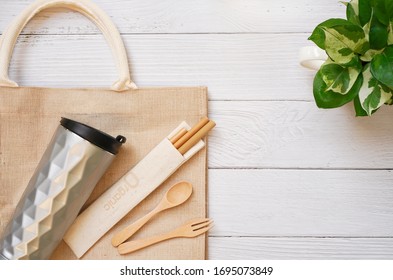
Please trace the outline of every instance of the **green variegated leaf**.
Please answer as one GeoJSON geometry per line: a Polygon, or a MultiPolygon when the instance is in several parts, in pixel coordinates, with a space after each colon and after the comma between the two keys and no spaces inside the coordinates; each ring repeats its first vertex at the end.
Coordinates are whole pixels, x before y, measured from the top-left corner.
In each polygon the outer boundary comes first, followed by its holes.
{"type": "Polygon", "coordinates": [[[369,49],[369,45],[366,39],[364,31],[361,27],[343,19],[331,19],[322,23],[316,27],[309,39],[316,43],[320,48],[325,49],[330,58],[335,62],[341,64],[348,64],[359,54],[364,54],[369,49]]]}
{"type": "Polygon", "coordinates": [[[327,91],[327,86],[323,80],[322,76],[321,71],[318,71],[314,79],[313,88],[314,98],[318,107],[321,108],[336,108],[341,106],[353,100],[358,94],[361,85],[363,80],[361,75],[359,75],[356,81],[353,86],[348,93],[344,95],[331,91],[327,91]]]}
{"type": "Polygon", "coordinates": [[[348,21],[349,21],[355,24],[360,25],[359,16],[359,9],[358,0],[353,0],[349,2],[341,2],[346,5],[346,14],[348,21]]]}
{"type": "Polygon", "coordinates": [[[347,5],[346,14],[348,20],[353,23],[362,26],[369,22],[371,15],[371,10],[370,0],[353,0],[345,4],[347,5]]]}
{"type": "Polygon", "coordinates": [[[364,110],[369,116],[376,110],[385,103],[391,99],[392,95],[391,90],[383,86],[375,79],[371,73],[369,65],[366,65],[362,74],[363,76],[363,80],[362,85],[359,91],[359,100],[361,105],[364,110]]]}
{"type": "Polygon", "coordinates": [[[393,1],[391,0],[373,0],[373,10],[376,18],[383,24],[388,27],[388,33],[387,44],[389,45],[393,44],[393,1]]]}
{"type": "Polygon", "coordinates": [[[347,20],[341,19],[330,19],[318,25],[314,30],[310,38],[316,45],[325,50],[329,58],[320,68],[314,79],[313,88],[314,98],[318,107],[323,108],[334,108],[339,107],[353,100],[357,116],[369,116],[375,112],[384,104],[393,105],[393,0],[352,0],[345,3],[347,20]]]}
{"type": "Polygon", "coordinates": [[[380,22],[386,26],[388,26],[393,19],[393,1],[391,0],[372,0],[372,4],[374,13],[376,17],[380,22]]]}
{"type": "Polygon", "coordinates": [[[368,50],[365,54],[360,57],[361,60],[365,62],[370,62],[373,58],[374,56],[383,52],[384,51],[383,49],[379,50],[375,50],[372,49],[368,50]]]}
{"type": "Polygon", "coordinates": [[[389,33],[388,31],[388,36],[387,43],[388,45],[392,45],[393,43],[393,22],[392,20],[389,24],[388,29],[389,33]]]}
{"type": "Polygon", "coordinates": [[[370,21],[371,13],[372,15],[372,10],[370,0],[358,0],[359,14],[359,19],[361,26],[363,26],[370,21]]]}
{"type": "Polygon", "coordinates": [[[356,115],[357,116],[368,116],[367,112],[362,108],[359,98],[358,94],[354,99],[354,107],[356,115]]]}
{"type": "Polygon", "coordinates": [[[325,91],[332,91],[341,94],[347,94],[354,84],[358,76],[361,71],[361,64],[357,67],[349,67],[343,66],[329,60],[321,66],[320,70],[323,80],[327,87],[325,91]]]}
{"type": "Polygon", "coordinates": [[[372,60],[370,69],[373,76],[376,79],[381,83],[387,86],[392,89],[393,89],[393,46],[387,46],[381,54],[377,54],[372,60]]]}
{"type": "Polygon", "coordinates": [[[365,37],[368,38],[370,45],[370,49],[380,50],[387,46],[388,33],[388,29],[386,25],[382,24],[376,17],[375,14],[373,14],[370,21],[367,25],[369,30],[364,32],[369,35],[365,37]]]}

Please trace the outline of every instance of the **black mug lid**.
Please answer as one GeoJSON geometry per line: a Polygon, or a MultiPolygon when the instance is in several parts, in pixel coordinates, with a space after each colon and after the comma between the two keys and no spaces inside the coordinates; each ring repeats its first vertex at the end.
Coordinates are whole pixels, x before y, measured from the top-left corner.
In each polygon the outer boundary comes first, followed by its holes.
{"type": "Polygon", "coordinates": [[[101,131],[89,126],[79,122],[69,119],[62,117],[60,123],[63,127],[73,132],[86,140],[99,147],[113,154],[117,154],[122,144],[126,142],[126,138],[120,135],[115,138],[101,131]]]}

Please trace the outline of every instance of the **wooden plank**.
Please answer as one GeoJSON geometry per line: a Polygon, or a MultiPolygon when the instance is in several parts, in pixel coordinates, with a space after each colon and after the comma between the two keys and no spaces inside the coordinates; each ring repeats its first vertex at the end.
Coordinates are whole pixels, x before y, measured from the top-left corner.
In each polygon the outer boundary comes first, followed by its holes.
{"type": "MultiPolygon", "coordinates": [[[[277,36],[277,47],[284,42],[288,42],[297,35],[241,35],[245,41],[234,35],[149,35],[144,36],[132,35],[126,37],[126,44],[129,50],[133,76],[139,86],[194,85],[208,85],[210,99],[233,100],[245,99],[266,100],[308,99],[312,102],[210,102],[212,119],[217,120],[217,127],[212,134],[209,166],[213,168],[294,168],[393,168],[390,145],[393,136],[389,115],[389,108],[385,108],[370,118],[354,118],[351,106],[335,110],[318,110],[312,100],[312,72],[303,69],[295,63],[296,58],[292,58],[293,65],[289,67],[269,66],[275,65],[271,59],[268,68],[264,63],[263,57],[269,57],[269,51],[274,49],[273,45],[266,47],[263,55],[251,42],[270,42],[277,36]],[[286,77],[281,81],[280,76],[286,77]]],[[[98,36],[37,36],[20,38],[13,60],[10,76],[22,85],[52,86],[63,87],[109,86],[116,78],[114,63],[102,37],[98,36]]],[[[295,56],[295,48],[286,54],[287,58],[295,56]]],[[[283,64],[289,63],[283,58],[283,64]]]]}
{"type": "Polygon", "coordinates": [[[318,259],[323,260],[393,260],[393,238],[258,238],[239,238],[209,237],[209,259],[226,260],[246,259],[251,260],[285,260],[289,259],[294,260],[314,260],[318,259]]]}
{"type": "MultiPolygon", "coordinates": [[[[141,87],[150,86],[184,86],[205,85],[209,87],[210,100],[313,100],[312,91],[313,71],[302,68],[298,62],[298,52],[300,47],[309,44],[306,34],[294,34],[276,35],[272,34],[202,35],[131,35],[123,36],[128,50],[133,80],[141,87]]],[[[108,87],[116,78],[115,65],[108,47],[101,35],[74,35],[72,36],[23,36],[19,39],[11,65],[10,76],[22,85],[30,85],[52,87],[84,87],[91,86],[108,87]]]]}
{"type": "Polygon", "coordinates": [[[319,110],[313,102],[263,102],[238,102],[213,101],[209,103],[210,118],[216,121],[217,127],[211,132],[209,140],[209,168],[274,168],[353,169],[391,169],[393,165],[393,154],[391,150],[391,144],[393,140],[393,128],[390,120],[392,112],[390,106],[385,106],[370,118],[355,118],[352,105],[333,110],[319,110]]]}
{"type": "MultiPolygon", "coordinates": [[[[194,85],[208,85],[210,99],[233,100],[253,99],[258,100],[283,100],[306,99],[312,102],[223,102],[219,101],[210,103],[212,119],[217,120],[217,127],[212,134],[209,166],[213,168],[294,168],[392,168],[393,157],[390,147],[393,135],[387,106],[371,118],[355,118],[351,106],[335,110],[318,110],[312,100],[312,72],[303,69],[295,63],[296,58],[292,58],[293,65],[289,67],[277,67],[271,59],[267,68],[262,57],[269,57],[269,51],[274,49],[273,45],[266,47],[263,55],[251,42],[258,41],[262,47],[264,42],[270,42],[277,36],[277,47],[284,42],[288,42],[297,35],[192,35],[148,35],[144,36],[130,35],[125,38],[129,51],[133,76],[139,86],[194,85]]],[[[108,86],[116,79],[115,67],[110,52],[101,36],[78,36],[42,36],[22,37],[16,49],[11,68],[11,77],[23,85],[67,87],[108,86]]],[[[295,48],[286,54],[287,58],[295,56],[295,48]]],[[[277,49],[273,56],[277,56],[281,52],[277,49]]],[[[286,66],[288,62],[283,58],[283,62],[286,66]]]]}
{"type": "MultiPolygon", "coordinates": [[[[311,32],[312,28],[325,19],[333,17],[345,17],[345,7],[337,1],[325,0],[300,0],[294,1],[254,0],[235,0],[229,1],[221,0],[217,1],[203,0],[192,1],[160,0],[138,1],[139,0],[122,1],[94,0],[109,15],[118,27],[121,33],[205,33],[280,32],[311,32]]],[[[64,34],[97,33],[97,28],[81,15],[65,10],[52,9],[39,14],[27,27],[24,33],[29,34],[64,34]]],[[[33,0],[2,0],[0,12],[0,31],[4,30],[8,23],[28,5],[33,0]]]]}
{"type": "Polygon", "coordinates": [[[373,171],[365,170],[221,170],[209,170],[209,215],[215,222],[215,227],[209,232],[211,236],[257,236],[264,237],[280,236],[293,237],[298,236],[307,237],[324,236],[347,237],[393,237],[393,229],[391,223],[393,216],[393,203],[392,172],[379,170],[373,171]]]}

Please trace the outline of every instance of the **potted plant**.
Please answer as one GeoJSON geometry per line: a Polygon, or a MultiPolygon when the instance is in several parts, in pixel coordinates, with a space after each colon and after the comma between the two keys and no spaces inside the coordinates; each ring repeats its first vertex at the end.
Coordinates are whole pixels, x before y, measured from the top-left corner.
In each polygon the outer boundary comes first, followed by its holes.
{"type": "Polygon", "coordinates": [[[391,105],[393,101],[393,0],[352,0],[346,4],[346,19],[333,18],[323,22],[316,27],[309,39],[315,43],[318,47],[326,51],[328,58],[316,74],[313,84],[313,93],[317,106],[321,108],[336,108],[353,101],[357,116],[370,116],[378,110],[384,104],[391,105]]]}

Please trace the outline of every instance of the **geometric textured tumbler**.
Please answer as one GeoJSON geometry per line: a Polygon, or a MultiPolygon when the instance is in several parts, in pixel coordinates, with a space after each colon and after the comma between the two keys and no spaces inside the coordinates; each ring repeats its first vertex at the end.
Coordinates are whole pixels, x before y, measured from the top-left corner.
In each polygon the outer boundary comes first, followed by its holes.
{"type": "Polygon", "coordinates": [[[127,140],[123,136],[113,137],[105,133],[78,122],[63,118],[58,127],[17,205],[14,213],[6,228],[0,241],[0,259],[48,259],[59,244],[68,228],[73,222],[95,186],[110,165],[122,144],[127,140]]]}

